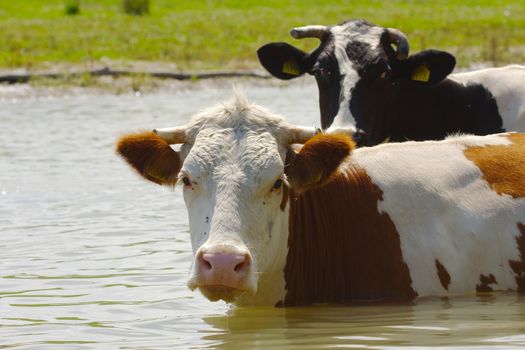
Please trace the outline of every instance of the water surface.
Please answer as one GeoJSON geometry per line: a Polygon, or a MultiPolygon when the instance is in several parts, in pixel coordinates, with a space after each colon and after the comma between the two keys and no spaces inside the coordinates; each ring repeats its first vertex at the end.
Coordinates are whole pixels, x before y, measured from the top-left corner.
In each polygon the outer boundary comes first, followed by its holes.
{"type": "MultiPolygon", "coordinates": [[[[33,349],[238,349],[261,348],[290,349],[525,349],[525,298],[512,293],[449,299],[428,299],[405,305],[322,306],[284,309],[267,308],[235,309],[221,302],[213,303],[186,288],[185,283],[191,260],[187,216],[179,188],[171,190],[146,182],[133,173],[114,153],[114,141],[123,133],[184,124],[194,112],[231,97],[231,89],[226,85],[213,87],[146,94],[111,95],[97,94],[71,96],[1,99],[0,108],[0,348],[33,349]]],[[[282,86],[245,86],[247,96],[296,123],[319,126],[316,86],[308,84],[282,86]]]]}

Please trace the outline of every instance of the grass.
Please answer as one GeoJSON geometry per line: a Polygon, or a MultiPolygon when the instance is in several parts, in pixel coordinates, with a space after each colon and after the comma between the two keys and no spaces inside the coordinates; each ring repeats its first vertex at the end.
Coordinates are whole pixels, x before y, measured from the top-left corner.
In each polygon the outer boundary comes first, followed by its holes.
{"type": "Polygon", "coordinates": [[[0,68],[7,69],[17,68],[36,69],[55,64],[66,64],[88,66],[103,61],[135,62],[144,61],[175,63],[180,70],[232,69],[259,68],[254,51],[261,45],[271,41],[287,41],[307,50],[313,49],[318,43],[315,39],[294,40],[288,34],[291,27],[309,24],[335,24],[347,19],[364,18],[384,27],[395,27],[406,33],[411,43],[412,53],[427,48],[436,48],[450,51],[456,55],[460,66],[468,66],[477,62],[489,62],[496,65],[507,63],[523,63],[525,59],[525,1],[479,0],[402,1],[394,0],[385,1],[341,0],[328,2],[308,0],[277,1],[247,0],[149,0],[149,13],[138,16],[127,15],[123,10],[121,0],[79,0],[79,13],[71,17],[63,11],[68,0],[0,0],[0,68]]]}

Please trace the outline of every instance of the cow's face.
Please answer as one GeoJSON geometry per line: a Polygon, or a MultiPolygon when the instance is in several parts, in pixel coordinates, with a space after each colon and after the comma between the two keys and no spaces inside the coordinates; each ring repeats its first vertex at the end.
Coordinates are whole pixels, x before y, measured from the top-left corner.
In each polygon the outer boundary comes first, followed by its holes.
{"type": "MultiPolygon", "coordinates": [[[[360,135],[361,131],[368,132],[374,122],[368,119],[362,101],[363,95],[373,87],[384,92],[384,87],[395,88],[397,82],[402,79],[421,85],[433,85],[445,78],[452,70],[455,64],[455,58],[446,52],[427,50],[413,56],[408,56],[409,46],[406,36],[397,29],[380,27],[365,21],[357,20],[330,27],[317,25],[296,28],[291,31],[293,38],[318,37],[321,42],[318,48],[309,53],[304,52],[286,43],[272,43],[265,45],[258,50],[258,56],[261,63],[272,75],[280,79],[293,79],[305,73],[309,73],[315,76],[319,89],[319,98],[322,129],[353,128],[360,135]]],[[[373,97],[376,105],[389,96],[381,94],[373,97]]]]}
{"type": "Polygon", "coordinates": [[[287,212],[283,210],[287,200],[287,188],[284,170],[286,146],[280,143],[278,136],[270,128],[253,128],[249,126],[221,125],[200,130],[192,144],[184,144],[181,153],[186,154],[179,176],[183,184],[184,199],[188,210],[192,245],[195,257],[188,284],[191,289],[199,288],[210,300],[224,299],[231,302],[242,293],[255,294],[258,287],[258,278],[260,274],[274,274],[271,270],[272,264],[286,255],[286,237],[287,212]]]}
{"type": "MultiPolygon", "coordinates": [[[[273,284],[264,288],[284,291],[283,269],[286,257],[288,233],[288,195],[289,185],[285,172],[287,154],[293,154],[289,146],[294,143],[303,143],[315,134],[315,129],[289,126],[285,121],[254,105],[248,104],[239,96],[236,101],[208,110],[197,116],[185,127],[123,137],[117,147],[118,152],[142,175],[148,179],[161,184],[181,183],[188,212],[194,258],[188,284],[191,289],[199,288],[203,294],[211,300],[235,301],[239,296],[251,298],[264,283],[273,284]],[[167,143],[183,143],[179,152],[174,151],[167,143]],[[275,281],[282,281],[279,287],[275,281]]],[[[301,169],[307,169],[307,164],[312,164],[311,176],[297,176],[296,181],[300,190],[330,174],[325,168],[321,169],[313,162],[300,161],[300,157],[290,155],[289,161],[296,160],[301,169]]],[[[334,170],[342,158],[331,152],[336,160],[334,170]]],[[[275,294],[267,298],[279,298],[275,294]]],[[[307,173],[299,170],[295,173],[307,173]]]]}

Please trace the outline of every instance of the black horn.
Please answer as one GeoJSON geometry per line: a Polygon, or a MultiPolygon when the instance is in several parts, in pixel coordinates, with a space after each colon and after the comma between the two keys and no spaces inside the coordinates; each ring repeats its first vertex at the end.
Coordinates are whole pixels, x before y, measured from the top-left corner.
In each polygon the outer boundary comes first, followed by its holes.
{"type": "Polygon", "coordinates": [[[397,29],[393,28],[387,28],[388,34],[389,34],[390,42],[397,46],[396,54],[398,60],[403,60],[407,59],[409,51],[409,47],[408,40],[404,33],[403,33],[397,29]]]}

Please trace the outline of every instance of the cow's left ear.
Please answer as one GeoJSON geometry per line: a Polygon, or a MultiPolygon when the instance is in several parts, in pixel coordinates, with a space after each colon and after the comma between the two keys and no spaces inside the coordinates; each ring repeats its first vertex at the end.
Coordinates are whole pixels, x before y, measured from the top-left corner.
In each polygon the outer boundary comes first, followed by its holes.
{"type": "Polygon", "coordinates": [[[329,182],[338,171],[339,166],[355,147],[355,144],[349,136],[345,134],[318,134],[305,143],[299,152],[288,156],[285,172],[287,176],[292,189],[297,193],[301,193],[313,188],[321,186],[329,182]]]}
{"type": "Polygon", "coordinates": [[[300,76],[311,69],[312,63],[308,63],[309,54],[289,44],[281,42],[267,44],[259,48],[257,51],[258,58],[262,66],[271,74],[275,77],[282,80],[288,80],[300,76]]]}
{"type": "Polygon", "coordinates": [[[448,52],[436,50],[425,50],[410,56],[406,60],[398,62],[397,67],[394,64],[393,70],[397,70],[396,75],[401,77],[423,85],[434,85],[445,79],[454,69],[456,62],[455,57],[448,52]]]}

